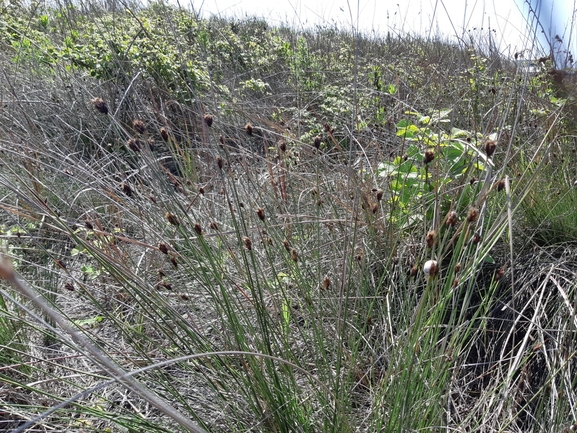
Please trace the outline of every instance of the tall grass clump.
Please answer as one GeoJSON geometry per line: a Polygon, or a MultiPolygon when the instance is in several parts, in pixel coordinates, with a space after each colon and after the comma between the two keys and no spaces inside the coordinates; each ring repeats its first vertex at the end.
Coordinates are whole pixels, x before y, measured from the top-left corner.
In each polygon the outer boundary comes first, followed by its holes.
{"type": "Polygon", "coordinates": [[[571,235],[571,153],[574,130],[549,74],[530,75],[503,56],[498,58],[473,41],[455,48],[443,40],[404,35],[381,40],[330,28],[300,31],[271,27],[260,19],[201,19],[193,13],[162,4],[112,6],[85,4],[6,6],[0,36],[4,75],[0,113],[2,244],[0,308],[0,380],[2,421],[16,432],[34,427],[67,430],[324,432],[440,430],[487,431],[554,431],[574,424],[574,273],[577,268],[575,247],[563,237],[571,235]]]}

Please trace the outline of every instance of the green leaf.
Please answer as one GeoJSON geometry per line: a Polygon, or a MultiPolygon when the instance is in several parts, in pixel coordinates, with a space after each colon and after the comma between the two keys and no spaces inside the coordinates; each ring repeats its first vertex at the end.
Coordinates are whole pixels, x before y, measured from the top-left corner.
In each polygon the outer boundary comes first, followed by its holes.
{"type": "Polygon", "coordinates": [[[470,134],[468,131],[457,128],[452,128],[451,131],[450,137],[453,138],[466,138],[470,136],[470,134]]]}
{"type": "Polygon", "coordinates": [[[431,120],[431,117],[429,116],[422,116],[419,118],[419,122],[425,125],[429,124],[431,120]]]}
{"type": "Polygon", "coordinates": [[[76,320],[74,322],[77,326],[84,327],[92,327],[101,322],[104,320],[104,316],[97,316],[90,318],[86,319],[76,320]]]}
{"type": "Polygon", "coordinates": [[[400,137],[410,138],[414,138],[421,130],[417,126],[413,124],[409,124],[408,126],[400,128],[397,132],[396,135],[400,137]]]}
{"type": "Polygon", "coordinates": [[[492,264],[494,264],[496,263],[493,257],[488,254],[484,257],[484,262],[492,264]]]}
{"type": "Polygon", "coordinates": [[[85,248],[81,247],[74,247],[71,251],[71,256],[76,256],[86,251],[85,248]]]}
{"type": "Polygon", "coordinates": [[[379,164],[377,168],[377,175],[380,177],[386,177],[395,172],[399,166],[399,165],[394,162],[386,161],[384,161],[379,164]]]}
{"type": "Polygon", "coordinates": [[[432,117],[432,121],[435,122],[446,123],[451,121],[447,118],[448,116],[452,111],[452,109],[443,109],[445,110],[440,110],[434,113],[432,117]]]}

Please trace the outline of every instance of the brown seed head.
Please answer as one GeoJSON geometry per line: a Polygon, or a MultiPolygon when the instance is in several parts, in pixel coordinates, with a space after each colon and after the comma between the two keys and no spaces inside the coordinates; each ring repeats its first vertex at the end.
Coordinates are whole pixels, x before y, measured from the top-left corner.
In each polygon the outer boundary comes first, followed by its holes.
{"type": "Polygon", "coordinates": [[[415,277],[417,275],[418,271],[418,267],[417,265],[413,265],[410,270],[409,272],[410,276],[415,277]]]}
{"type": "Polygon", "coordinates": [[[183,293],[182,292],[179,296],[182,300],[186,301],[189,300],[189,296],[183,293]]]}
{"type": "Polygon", "coordinates": [[[456,212],[454,211],[452,211],[447,215],[446,224],[449,227],[453,227],[457,224],[458,220],[458,217],[456,212]]]}
{"type": "Polygon", "coordinates": [[[140,141],[134,138],[130,138],[127,142],[127,147],[129,147],[132,151],[137,152],[139,152],[141,149],[141,145],[140,141]]]}
{"type": "Polygon", "coordinates": [[[438,262],[434,260],[430,260],[426,262],[424,266],[424,270],[425,274],[432,278],[436,276],[439,270],[438,262]]]}
{"type": "Polygon", "coordinates": [[[163,126],[160,130],[160,134],[162,138],[164,141],[168,141],[169,139],[169,135],[167,131],[163,126]]]}
{"type": "Polygon", "coordinates": [[[295,249],[292,249],[291,252],[291,258],[294,262],[298,262],[298,255],[295,249]]]}
{"type": "Polygon", "coordinates": [[[203,118],[204,120],[204,121],[208,127],[211,127],[213,123],[213,116],[209,114],[205,114],[203,118]]]}
{"type": "Polygon", "coordinates": [[[474,177],[472,177],[469,182],[470,182],[470,185],[472,185],[478,180],[474,177]]]}
{"type": "Polygon", "coordinates": [[[314,140],[314,147],[317,149],[319,149],[322,141],[322,137],[319,135],[317,135],[314,140]]]}
{"type": "Polygon", "coordinates": [[[467,217],[468,222],[470,222],[470,223],[474,222],[478,219],[479,215],[479,212],[477,208],[471,207],[468,212],[467,217]]]}
{"type": "Polygon", "coordinates": [[[485,144],[485,152],[489,158],[493,155],[495,151],[497,146],[495,141],[493,140],[488,140],[485,144]]]}
{"type": "Polygon", "coordinates": [[[260,206],[257,210],[257,214],[260,220],[263,221],[265,220],[265,213],[263,208],[261,207],[260,206]]]}
{"type": "Polygon", "coordinates": [[[85,226],[88,230],[92,230],[94,229],[93,225],[89,220],[85,220],[85,223],[84,221],[85,226]]]}
{"type": "Polygon", "coordinates": [[[426,243],[429,248],[432,248],[434,244],[436,235],[436,233],[434,230],[430,230],[427,235],[426,238],[426,243]]]}
{"type": "Polygon", "coordinates": [[[223,161],[221,157],[219,156],[217,156],[216,160],[218,168],[221,170],[222,170],[223,166],[223,161]]]}
{"type": "Polygon", "coordinates": [[[156,285],[157,290],[161,290],[164,289],[170,291],[172,290],[172,288],[171,284],[165,281],[161,281],[156,285]]]}
{"type": "Polygon", "coordinates": [[[497,183],[497,190],[498,192],[502,191],[505,187],[505,180],[503,179],[497,183]]]}
{"type": "Polygon", "coordinates": [[[133,194],[132,188],[130,186],[127,182],[122,182],[121,184],[121,188],[124,193],[128,196],[131,197],[133,194]]]}
{"type": "Polygon", "coordinates": [[[505,267],[503,266],[496,272],[495,277],[495,281],[498,281],[502,279],[505,273],[505,267]]]}
{"type": "Polygon", "coordinates": [[[376,199],[379,201],[381,201],[383,197],[384,193],[385,192],[381,189],[378,189],[376,192],[376,199]]]}
{"type": "Polygon", "coordinates": [[[164,243],[160,243],[158,248],[162,253],[167,255],[168,253],[168,246],[164,243]]]}
{"type": "Polygon", "coordinates": [[[324,290],[328,290],[330,286],[331,282],[328,276],[324,278],[323,283],[323,288],[324,290]]]}
{"type": "Polygon", "coordinates": [[[214,221],[209,224],[209,228],[216,231],[218,230],[218,226],[216,222],[215,223],[214,221]]]}
{"type": "Polygon", "coordinates": [[[453,281],[453,285],[452,283],[453,288],[457,287],[459,283],[459,278],[455,278],[453,281]]]}
{"type": "Polygon", "coordinates": [[[435,153],[433,149],[428,149],[427,151],[426,149],[424,156],[424,161],[423,159],[424,164],[427,164],[433,161],[435,157],[435,153]]]}
{"type": "Polygon", "coordinates": [[[176,257],[172,256],[174,257],[170,257],[170,260],[172,265],[174,269],[177,269],[178,267],[178,263],[176,257]]]}
{"type": "Polygon", "coordinates": [[[475,233],[472,238],[472,240],[473,244],[477,244],[481,242],[482,241],[482,237],[477,233],[475,233]]]}
{"type": "Polygon", "coordinates": [[[278,145],[279,150],[284,153],[284,151],[285,153],[287,148],[286,146],[286,142],[283,140],[281,140],[278,145]]]}
{"type": "Polygon", "coordinates": [[[194,230],[197,234],[197,235],[201,236],[202,234],[202,229],[200,224],[199,223],[195,223],[194,226],[194,230]]]}
{"type": "Polygon", "coordinates": [[[134,119],[132,123],[133,128],[137,133],[142,134],[146,131],[146,127],[145,123],[142,120],[138,119],[134,119]]]}
{"type": "Polygon", "coordinates": [[[96,110],[103,114],[108,114],[109,110],[106,103],[105,102],[102,98],[96,97],[98,98],[95,98],[91,101],[93,105],[96,110]]]}
{"type": "Polygon", "coordinates": [[[283,245],[287,252],[290,252],[291,250],[290,245],[288,241],[289,240],[284,239],[283,241],[283,245]]]}
{"type": "Polygon", "coordinates": [[[72,283],[69,282],[65,283],[65,284],[64,288],[69,291],[73,291],[75,290],[75,286],[72,283]]]}
{"type": "Polygon", "coordinates": [[[251,136],[253,133],[253,127],[251,123],[247,123],[245,126],[245,130],[248,135],[251,136]]]}
{"type": "Polygon", "coordinates": [[[199,187],[199,192],[202,196],[203,195],[205,194],[205,191],[203,187],[199,187]]]}
{"type": "Polygon", "coordinates": [[[243,241],[247,250],[252,250],[252,243],[250,239],[251,238],[245,237],[244,236],[243,241]]]}
{"type": "Polygon", "coordinates": [[[165,212],[165,217],[170,224],[175,226],[179,226],[180,224],[179,220],[177,216],[169,212],[165,212]]]}
{"type": "Polygon", "coordinates": [[[459,262],[455,265],[454,270],[454,272],[455,274],[460,272],[461,268],[461,263],[459,262]]]}

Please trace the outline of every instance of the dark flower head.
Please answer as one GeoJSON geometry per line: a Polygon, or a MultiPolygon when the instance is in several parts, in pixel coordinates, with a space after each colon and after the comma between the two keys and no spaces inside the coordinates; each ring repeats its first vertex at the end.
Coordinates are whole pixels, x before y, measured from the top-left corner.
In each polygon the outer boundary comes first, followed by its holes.
{"type": "Polygon", "coordinates": [[[98,98],[95,98],[91,101],[93,105],[96,110],[103,114],[108,114],[109,110],[105,101],[101,98],[97,97],[98,98]]]}
{"type": "Polygon", "coordinates": [[[213,123],[213,116],[209,114],[205,114],[203,118],[204,120],[204,121],[208,127],[211,127],[213,123]]]}
{"type": "Polygon", "coordinates": [[[496,149],[496,142],[493,140],[488,140],[485,144],[485,152],[489,158],[493,155],[496,149]]]}
{"type": "Polygon", "coordinates": [[[317,149],[319,149],[320,146],[322,141],[322,137],[319,135],[317,135],[314,140],[314,147],[317,149]]]}
{"type": "Polygon", "coordinates": [[[134,129],[137,133],[142,134],[146,131],[146,127],[145,123],[141,120],[139,119],[135,119],[134,121],[133,119],[132,125],[134,129]]]}

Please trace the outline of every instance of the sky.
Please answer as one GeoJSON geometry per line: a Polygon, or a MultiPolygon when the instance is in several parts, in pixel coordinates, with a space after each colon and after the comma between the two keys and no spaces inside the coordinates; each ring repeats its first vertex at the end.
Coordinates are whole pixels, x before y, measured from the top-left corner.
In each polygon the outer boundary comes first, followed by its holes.
{"type": "Polygon", "coordinates": [[[550,47],[546,39],[553,40],[555,35],[559,35],[563,43],[556,42],[556,50],[572,50],[576,43],[577,24],[570,26],[576,18],[577,0],[348,0],[192,0],[193,8],[204,16],[216,15],[241,18],[246,15],[265,18],[270,24],[288,24],[297,28],[302,27],[310,28],[316,25],[333,26],[350,29],[355,28],[367,34],[385,35],[389,31],[393,33],[416,33],[426,36],[443,36],[456,42],[460,38],[467,38],[472,35],[487,42],[489,33],[492,41],[502,54],[509,55],[531,48],[536,35],[541,51],[533,54],[526,50],[527,57],[534,57],[544,54],[543,47],[550,47]],[[536,15],[539,19],[543,26],[535,31],[536,15]],[[528,29],[528,20],[533,26],[533,32],[528,29]]]}

